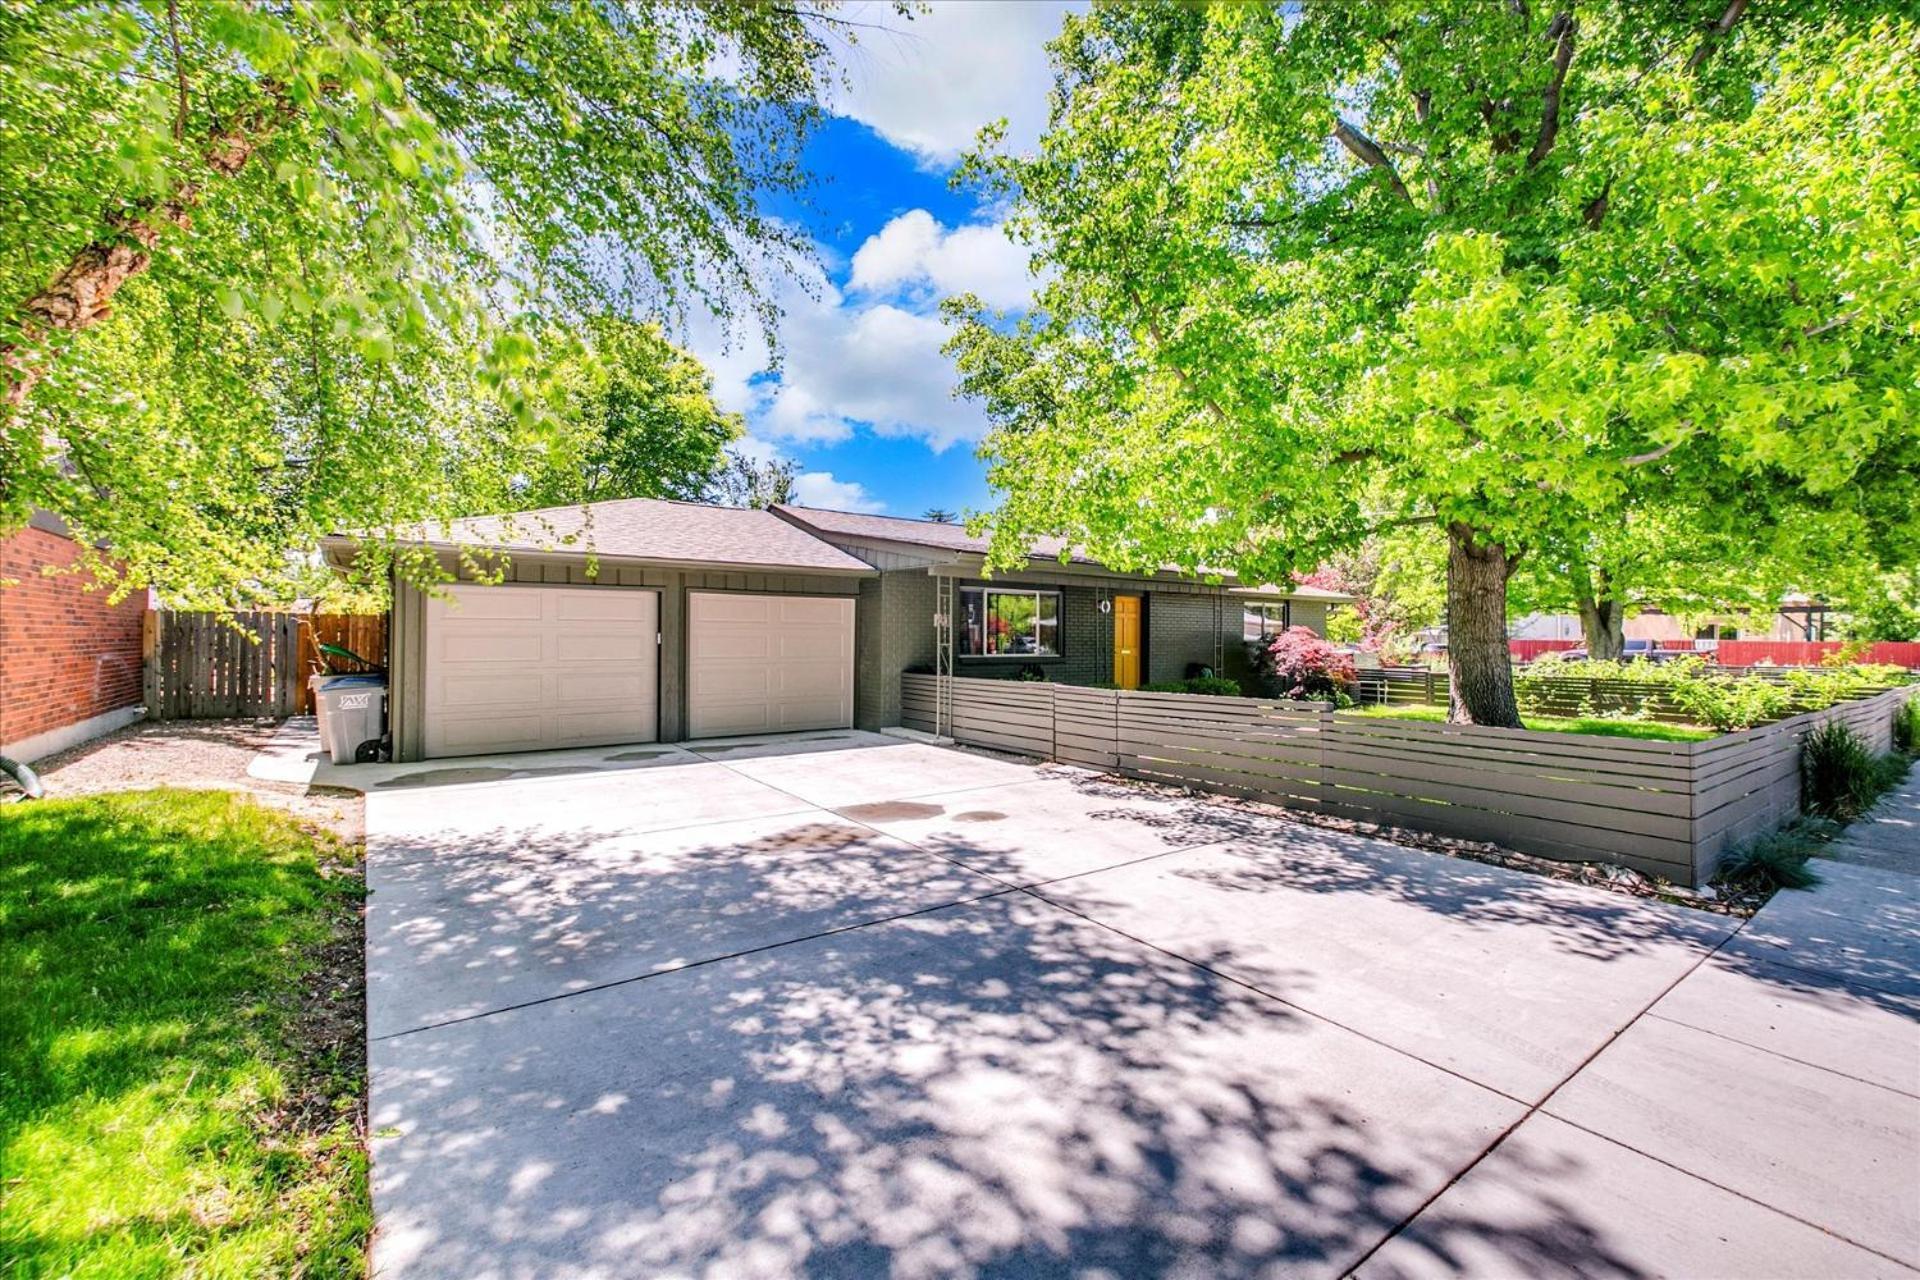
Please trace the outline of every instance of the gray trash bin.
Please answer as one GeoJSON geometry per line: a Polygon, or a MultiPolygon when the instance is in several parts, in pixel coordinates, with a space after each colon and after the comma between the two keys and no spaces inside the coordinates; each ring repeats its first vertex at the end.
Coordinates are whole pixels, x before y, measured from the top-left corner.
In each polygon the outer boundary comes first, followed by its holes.
{"type": "Polygon", "coordinates": [[[327,733],[326,704],[320,696],[321,691],[329,686],[341,684],[384,685],[387,678],[382,674],[366,672],[342,672],[323,671],[311,675],[308,680],[311,701],[314,708],[320,740],[324,750],[329,744],[327,733]]]}
{"type": "Polygon", "coordinates": [[[375,750],[385,731],[387,688],[384,681],[375,676],[332,680],[316,689],[316,702],[323,747],[336,765],[356,762],[363,745],[375,750]]]}

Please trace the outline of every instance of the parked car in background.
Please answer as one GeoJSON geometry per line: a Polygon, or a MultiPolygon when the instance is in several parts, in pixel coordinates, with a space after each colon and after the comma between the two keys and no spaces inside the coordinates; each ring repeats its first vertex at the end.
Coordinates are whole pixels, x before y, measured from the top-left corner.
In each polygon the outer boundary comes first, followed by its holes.
{"type": "MultiPolygon", "coordinates": [[[[1624,643],[1622,661],[1644,660],[1655,663],[1666,663],[1680,658],[1694,655],[1693,650],[1671,649],[1660,649],[1655,641],[1642,639],[1626,639],[1624,643]]],[[[1583,661],[1589,658],[1589,649],[1583,646],[1557,652],[1556,657],[1566,661],[1583,661]]]]}

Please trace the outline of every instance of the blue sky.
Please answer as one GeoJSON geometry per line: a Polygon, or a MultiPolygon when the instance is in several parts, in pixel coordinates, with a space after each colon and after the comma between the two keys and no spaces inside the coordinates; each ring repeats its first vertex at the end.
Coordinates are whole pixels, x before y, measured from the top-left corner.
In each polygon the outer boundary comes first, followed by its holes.
{"type": "Polygon", "coordinates": [[[885,3],[852,4],[847,15],[887,30],[864,30],[846,57],[847,83],[830,104],[835,113],[810,143],[807,159],[818,183],[805,202],[776,201],[772,211],[804,230],[817,245],[817,264],[802,268],[812,291],[795,281],[782,284],[781,369],[769,374],[767,350],[755,335],[695,323],[691,346],[713,369],[720,401],[748,419],[748,452],[798,463],[801,500],[809,505],[917,516],[931,506],[963,511],[992,505],[982,466],[973,455],[986,426],[976,407],[952,398],[953,369],[938,349],[947,334],[936,314],[942,297],[967,290],[1015,311],[1024,305],[1031,287],[1025,252],[1004,237],[996,211],[949,179],[980,127],[1005,116],[1012,146],[1028,148],[1042,126],[1050,78],[1043,45],[1059,28],[1063,3],[966,1],[937,4],[905,21],[885,3]]]}

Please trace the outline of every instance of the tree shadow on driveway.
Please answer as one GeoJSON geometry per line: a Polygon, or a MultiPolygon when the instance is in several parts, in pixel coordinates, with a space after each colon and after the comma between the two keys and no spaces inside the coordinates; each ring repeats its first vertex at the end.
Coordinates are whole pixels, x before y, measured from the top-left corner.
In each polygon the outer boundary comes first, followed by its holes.
{"type": "MultiPolygon", "coordinates": [[[[377,1261],[391,1275],[551,1274],[766,1276],[1265,1276],[1342,1273],[1482,1150],[1521,1112],[1511,1101],[1017,893],[376,1043],[376,1194],[383,1225],[377,1261]]],[[[1567,1239],[1584,1229],[1572,1220],[1550,1228],[1567,1239]]]]}

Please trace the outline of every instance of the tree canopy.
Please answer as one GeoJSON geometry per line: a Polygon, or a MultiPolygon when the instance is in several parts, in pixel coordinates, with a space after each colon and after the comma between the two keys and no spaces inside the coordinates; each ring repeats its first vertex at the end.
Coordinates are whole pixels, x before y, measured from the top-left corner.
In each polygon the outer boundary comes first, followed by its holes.
{"type": "Polygon", "coordinates": [[[791,461],[783,459],[758,459],[737,450],[729,450],[724,464],[712,480],[708,495],[714,501],[724,505],[761,509],[774,505],[794,502],[798,466],[791,461]]]}
{"type": "Polygon", "coordinates": [[[1627,566],[1642,524],[1716,535],[1670,555],[1745,564],[1789,526],[1811,565],[1836,554],[1900,564],[1915,558],[1920,289],[1920,22],[1873,4],[1748,12],[1744,1],[1646,0],[1544,7],[1456,2],[1102,7],[1070,20],[1054,45],[1055,108],[1036,155],[982,151],[972,171],[1004,192],[1046,278],[1036,310],[1015,325],[963,297],[949,303],[963,392],[980,398],[995,426],[985,451],[1004,503],[989,521],[1005,559],[1037,533],[1061,534],[1115,565],[1229,566],[1252,580],[1280,580],[1380,531],[1430,522],[1448,536],[1448,609],[1457,719],[1517,725],[1505,639],[1508,578],[1522,565],[1627,566]]]}
{"type": "MultiPolygon", "coordinates": [[[[574,448],[552,412],[597,377],[582,363],[608,343],[569,343],[582,315],[612,311],[674,319],[691,307],[771,325],[769,274],[803,245],[762,203],[806,185],[798,156],[845,29],[818,6],[365,0],[255,6],[187,0],[104,0],[91,4],[0,3],[0,361],[7,391],[0,429],[0,530],[45,507],[112,548],[128,583],[152,582],[186,602],[228,603],[283,580],[289,552],[321,533],[458,514],[478,501],[475,461],[522,449],[531,464],[574,448]]],[[[630,433],[600,463],[616,472],[630,433]]]]}
{"type": "MultiPolygon", "coordinates": [[[[726,447],[745,433],[739,415],[722,411],[713,400],[711,375],[698,360],[671,344],[659,327],[615,316],[599,316],[583,325],[584,346],[551,369],[555,422],[530,451],[484,463],[473,487],[483,489],[490,478],[504,490],[497,502],[482,504],[487,510],[532,509],[631,497],[700,500],[728,463],[726,447]]],[[[492,439],[511,440],[503,423],[492,439]]]]}

